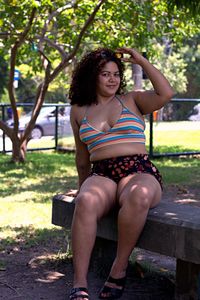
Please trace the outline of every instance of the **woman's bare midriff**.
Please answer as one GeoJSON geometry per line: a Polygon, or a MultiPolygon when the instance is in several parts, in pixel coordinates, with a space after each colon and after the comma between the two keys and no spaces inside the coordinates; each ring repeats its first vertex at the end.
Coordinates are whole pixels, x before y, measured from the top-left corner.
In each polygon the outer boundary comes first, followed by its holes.
{"type": "Polygon", "coordinates": [[[118,144],[106,147],[104,147],[96,151],[90,155],[90,161],[92,162],[96,161],[110,158],[115,157],[138,154],[147,154],[147,151],[144,144],[134,143],[125,143],[121,144],[118,144]]]}

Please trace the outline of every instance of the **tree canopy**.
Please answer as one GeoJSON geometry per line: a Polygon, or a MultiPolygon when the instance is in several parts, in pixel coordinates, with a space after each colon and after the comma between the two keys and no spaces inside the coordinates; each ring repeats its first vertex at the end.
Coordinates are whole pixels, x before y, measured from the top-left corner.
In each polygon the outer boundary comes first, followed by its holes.
{"type": "Polygon", "coordinates": [[[139,1],[121,0],[110,1],[112,0],[97,1],[85,0],[69,1],[57,0],[59,1],[44,0],[38,1],[10,0],[0,4],[0,24],[2,32],[0,34],[5,55],[8,54],[11,47],[19,37],[29,22],[32,14],[34,15],[29,32],[19,50],[16,63],[19,64],[27,62],[31,66],[33,72],[41,70],[41,61],[37,50],[43,51],[48,58],[56,66],[61,57],[72,52],[76,45],[86,21],[92,13],[97,5],[101,2],[101,6],[96,15],[84,33],[78,53],[79,54],[88,49],[102,45],[114,48],[124,45],[135,47],[139,49],[150,49],[156,40],[162,40],[164,38],[175,43],[180,43],[187,36],[195,35],[200,29],[200,17],[196,14],[193,16],[190,11],[198,11],[199,6],[198,1],[146,0],[139,1]]]}
{"type": "MultiPolygon", "coordinates": [[[[198,4],[197,0],[190,1],[191,7],[186,1],[158,0],[117,0],[113,1],[109,0],[59,0],[55,1],[49,0],[6,0],[0,3],[0,48],[2,58],[9,63],[9,69],[8,92],[14,116],[14,129],[10,128],[0,120],[0,127],[11,139],[13,143],[14,160],[22,159],[21,151],[27,141],[43,103],[50,84],[56,78],[68,67],[74,63],[84,51],[101,46],[107,46],[114,49],[124,45],[136,48],[141,51],[147,51],[149,56],[154,56],[154,44],[158,41],[166,47],[172,44],[180,45],[187,36],[192,36],[200,31],[199,14],[193,13],[194,3],[198,4]],[[17,100],[13,86],[14,73],[15,67],[23,64],[28,65],[27,78],[39,73],[41,78],[38,84],[33,110],[32,118],[30,122],[22,136],[18,137],[18,128],[19,122],[16,107],[17,100]]],[[[196,5],[196,12],[200,6],[196,5]]]]}

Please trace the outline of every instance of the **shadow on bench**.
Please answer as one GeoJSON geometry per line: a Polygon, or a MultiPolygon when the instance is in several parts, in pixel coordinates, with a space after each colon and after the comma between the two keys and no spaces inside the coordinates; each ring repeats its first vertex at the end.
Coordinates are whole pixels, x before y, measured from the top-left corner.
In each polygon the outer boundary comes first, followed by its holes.
{"type": "MultiPolygon", "coordinates": [[[[162,202],[155,208],[150,210],[145,227],[136,247],[176,258],[176,283],[175,300],[200,300],[200,208],[193,206],[162,202]]],[[[53,198],[52,213],[52,224],[70,229],[75,204],[74,203],[73,198],[62,195],[55,195],[53,198]]],[[[97,237],[101,238],[104,244],[110,242],[112,243],[117,241],[117,230],[116,213],[111,213],[99,222],[97,232],[97,237]]],[[[108,257],[108,247],[98,245],[102,254],[105,250],[108,257]]]]}

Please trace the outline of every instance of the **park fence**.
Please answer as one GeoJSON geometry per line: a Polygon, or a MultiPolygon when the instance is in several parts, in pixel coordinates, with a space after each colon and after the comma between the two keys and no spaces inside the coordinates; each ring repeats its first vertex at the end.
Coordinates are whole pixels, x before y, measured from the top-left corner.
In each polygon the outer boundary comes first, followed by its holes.
{"type": "MultiPolygon", "coordinates": [[[[146,125],[147,149],[151,158],[155,158],[169,156],[194,155],[200,154],[200,140],[199,136],[200,130],[200,99],[172,99],[172,101],[159,110],[145,117],[146,125]]],[[[28,144],[27,151],[44,151],[48,150],[63,151],[74,151],[75,149],[73,134],[70,123],[70,104],[52,104],[44,104],[40,113],[37,119],[32,138],[28,144]]],[[[24,123],[23,126],[26,126],[25,121],[27,121],[32,109],[33,104],[29,103],[18,103],[17,108],[20,124],[24,123]]],[[[12,127],[12,112],[10,104],[0,104],[0,118],[12,127]]],[[[4,154],[11,153],[12,151],[12,144],[10,140],[1,129],[0,131],[0,152],[4,154]]]]}

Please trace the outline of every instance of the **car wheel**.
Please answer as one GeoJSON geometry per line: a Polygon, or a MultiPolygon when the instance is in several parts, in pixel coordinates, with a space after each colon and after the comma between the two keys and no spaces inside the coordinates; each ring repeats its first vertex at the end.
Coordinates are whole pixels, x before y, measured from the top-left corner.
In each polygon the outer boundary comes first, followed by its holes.
{"type": "Polygon", "coordinates": [[[31,135],[31,139],[40,139],[42,137],[43,133],[41,128],[40,127],[36,127],[32,130],[31,135]]]}

